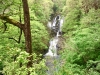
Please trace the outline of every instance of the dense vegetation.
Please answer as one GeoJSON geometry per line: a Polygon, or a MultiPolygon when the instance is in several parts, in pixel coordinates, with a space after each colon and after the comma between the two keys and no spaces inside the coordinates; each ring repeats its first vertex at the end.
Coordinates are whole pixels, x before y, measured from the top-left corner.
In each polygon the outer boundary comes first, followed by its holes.
{"type": "Polygon", "coordinates": [[[30,73],[30,75],[46,75],[46,72],[47,68],[45,64],[45,60],[40,58],[43,56],[40,54],[44,54],[47,49],[48,51],[48,45],[50,38],[50,34],[47,27],[46,26],[48,21],[52,19],[55,15],[59,14],[63,16],[64,16],[64,23],[62,29],[62,36],[64,39],[64,46],[61,51],[60,53],[61,59],[60,57],[61,63],[63,65],[56,65],[60,67],[59,68],[57,72],[56,71],[54,75],[100,75],[100,27],[100,1],[98,0],[29,0],[28,5],[29,3],[30,15],[30,19],[32,43],[32,50],[33,52],[31,56],[33,58],[32,63],[32,67],[27,67],[27,65],[26,64],[30,61],[26,58],[29,58],[29,53],[26,52],[25,43],[25,37],[23,32],[17,27],[11,24],[6,21],[1,19],[1,15],[3,15],[7,16],[12,19],[19,21],[20,23],[24,23],[24,18],[23,9],[22,5],[23,5],[21,0],[11,0],[9,3],[9,0],[5,0],[3,1],[1,0],[0,3],[0,74],[7,75],[26,75],[30,73]]]}
{"type": "Polygon", "coordinates": [[[40,59],[42,53],[43,54],[48,47],[49,37],[49,35],[46,26],[47,22],[49,19],[49,15],[50,15],[52,11],[51,11],[53,6],[53,2],[50,0],[44,1],[46,0],[34,1],[29,0],[30,16],[31,14],[30,19],[31,30],[32,40],[32,48],[33,52],[31,58],[33,57],[32,63],[33,63],[32,67],[28,68],[26,64],[31,60],[26,59],[29,58],[29,55],[26,50],[25,42],[25,38],[24,34],[21,29],[13,25],[12,25],[11,21],[9,24],[9,21],[13,19],[15,23],[19,22],[23,24],[24,22],[24,18],[23,9],[22,5],[23,5],[21,0],[11,0],[9,3],[9,0],[5,0],[0,2],[0,18],[2,19],[2,16],[5,16],[2,21],[1,19],[0,22],[0,73],[1,75],[1,70],[4,75],[26,75],[30,72],[31,75],[36,75],[36,74],[40,75],[44,75],[44,73],[46,72],[42,70],[40,71],[38,71],[42,68],[44,68],[44,70],[46,69],[46,67],[44,63],[45,61],[40,59]],[[44,5],[49,4],[46,6],[44,5]],[[37,61],[42,60],[39,62],[37,61]],[[37,55],[38,53],[38,57],[37,55]],[[8,20],[5,20],[6,19],[8,20]]]}
{"type": "Polygon", "coordinates": [[[99,75],[100,73],[100,35],[99,37],[100,31],[100,14],[99,16],[100,8],[100,1],[98,0],[67,0],[66,2],[66,6],[64,6],[64,9],[62,13],[65,15],[65,22],[63,26],[63,30],[64,36],[66,40],[64,52],[62,53],[62,57],[64,60],[64,64],[62,69],[60,75],[99,75]]]}

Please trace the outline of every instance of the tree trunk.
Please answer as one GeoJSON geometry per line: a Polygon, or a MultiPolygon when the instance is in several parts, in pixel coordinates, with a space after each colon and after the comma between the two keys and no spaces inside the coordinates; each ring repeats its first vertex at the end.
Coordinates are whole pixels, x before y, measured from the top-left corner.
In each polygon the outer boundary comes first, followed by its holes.
{"type": "MultiPolygon", "coordinates": [[[[24,16],[24,30],[23,30],[25,38],[26,52],[30,54],[31,55],[32,53],[32,47],[31,34],[30,24],[30,20],[29,9],[27,0],[22,0],[23,4],[23,8],[24,16]]],[[[27,65],[27,67],[31,67],[32,65],[32,57],[30,55],[29,59],[28,57],[29,61],[27,65]]]]}

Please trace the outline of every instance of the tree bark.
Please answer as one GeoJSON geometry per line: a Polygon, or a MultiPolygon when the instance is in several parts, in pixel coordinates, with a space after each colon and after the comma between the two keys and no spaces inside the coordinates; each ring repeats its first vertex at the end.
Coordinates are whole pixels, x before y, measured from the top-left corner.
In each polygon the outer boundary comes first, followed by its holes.
{"type": "MultiPolygon", "coordinates": [[[[26,52],[30,54],[31,55],[32,53],[32,47],[31,43],[32,45],[31,37],[31,33],[30,24],[30,20],[29,9],[27,0],[22,0],[23,4],[23,8],[24,16],[24,30],[23,30],[25,38],[26,52]]],[[[32,65],[32,56],[30,56],[29,59],[28,57],[29,61],[27,65],[27,67],[31,67],[32,65]]]]}
{"type": "Polygon", "coordinates": [[[0,19],[1,19],[7,22],[8,23],[13,24],[13,25],[18,27],[19,28],[23,30],[24,28],[24,24],[22,24],[19,22],[15,20],[10,18],[7,16],[0,14],[0,19]]]}

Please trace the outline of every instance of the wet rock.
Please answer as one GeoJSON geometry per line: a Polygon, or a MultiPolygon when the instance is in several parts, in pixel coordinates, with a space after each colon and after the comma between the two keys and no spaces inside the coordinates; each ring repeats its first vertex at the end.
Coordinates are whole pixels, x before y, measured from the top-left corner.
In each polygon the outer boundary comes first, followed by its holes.
{"type": "Polygon", "coordinates": [[[59,36],[59,40],[57,44],[58,56],[60,52],[60,51],[64,49],[64,45],[65,39],[61,36],[59,36]]]}

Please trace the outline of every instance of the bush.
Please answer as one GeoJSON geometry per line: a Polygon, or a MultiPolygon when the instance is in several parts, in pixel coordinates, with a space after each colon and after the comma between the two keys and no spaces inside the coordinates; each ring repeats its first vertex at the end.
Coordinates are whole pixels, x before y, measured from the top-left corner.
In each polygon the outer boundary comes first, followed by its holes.
{"type": "Polygon", "coordinates": [[[49,35],[44,25],[38,21],[32,21],[31,29],[32,27],[31,31],[32,29],[32,42],[33,50],[38,51],[36,52],[40,52],[44,50],[47,50],[48,46],[47,48],[47,45],[49,41],[49,35]]]}
{"type": "Polygon", "coordinates": [[[2,69],[3,67],[2,73],[5,75],[21,75],[19,74],[23,75],[27,75],[29,71],[30,73],[30,75],[44,75],[47,73],[45,73],[47,69],[46,65],[45,64],[45,60],[44,59],[39,62],[36,62],[41,58],[36,56],[38,55],[34,54],[36,53],[32,54],[33,58],[33,63],[32,67],[28,68],[27,69],[27,64],[28,60],[27,59],[29,55],[26,51],[21,51],[21,49],[17,48],[11,48],[8,50],[6,50],[5,56],[7,57],[4,57],[4,54],[0,54],[0,58],[3,64],[1,65],[0,66],[4,65],[3,66],[2,69]],[[1,57],[2,55],[2,59],[1,57]]]}

